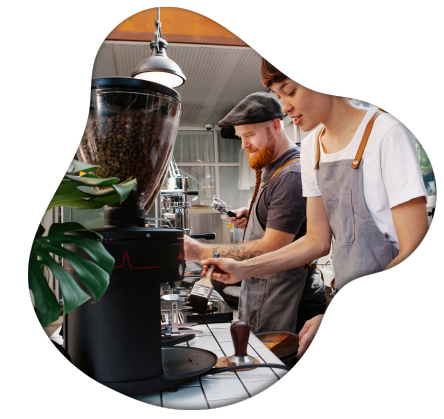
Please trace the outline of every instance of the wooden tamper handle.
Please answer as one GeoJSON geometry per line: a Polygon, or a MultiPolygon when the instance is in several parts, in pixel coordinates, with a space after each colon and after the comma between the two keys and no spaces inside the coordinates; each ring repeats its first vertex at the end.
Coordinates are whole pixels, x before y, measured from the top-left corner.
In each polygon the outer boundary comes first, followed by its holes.
{"type": "Polygon", "coordinates": [[[247,348],[249,339],[250,329],[248,323],[242,321],[238,321],[231,324],[230,330],[235,351],[234,355],[238,357],[247,357],[247,348]]]}

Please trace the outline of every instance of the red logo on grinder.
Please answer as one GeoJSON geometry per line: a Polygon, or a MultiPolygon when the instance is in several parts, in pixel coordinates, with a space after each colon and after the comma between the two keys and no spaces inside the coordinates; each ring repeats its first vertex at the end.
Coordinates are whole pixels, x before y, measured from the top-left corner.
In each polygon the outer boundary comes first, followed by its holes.
{"type": "Polygon", "coordinates": [[[129,252],[125,251],[122,262],[122,265],[118,265],[114,266],[114,269],[119,268],[119,269],[124,267],[125,263],[125,260],[127,260],[129,268],[132,270],[149,269],[160,268],[160,266],[142,267],[132,267],[131,264],[128,253],[129,252]]]}

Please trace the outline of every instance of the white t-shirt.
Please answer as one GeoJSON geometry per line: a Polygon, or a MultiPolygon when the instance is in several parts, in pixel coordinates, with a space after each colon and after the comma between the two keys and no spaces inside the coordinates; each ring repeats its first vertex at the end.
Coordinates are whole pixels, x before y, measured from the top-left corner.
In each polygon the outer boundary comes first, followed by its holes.
{"type": "MultiPolygon", "coordinates": [[[[372,219],[384,235],[399,249],[399,244],[390,209],[400,204],[420,196],[426,196],[426,192],[419,163],[414,136],[403,124],[391,115],[384,113],[376,119],[362,158],[365,163],[363,167],[363,184],[364,198],[372,219]]],[[[316,197],[321,195],[317,182],[317,172],[314,168],[316,162],[317,138],[321,127],[311,133],[303,140],[301,152],[302,184],[304,197],[316,197]]],[[[368,122],[378,109],[370,107],[350,143],[341,151],[329,154],[325,154],[321,143],[320,152],[320,162],[332,162],[347,159],[354,159],[361,141],[368,122]]]]}

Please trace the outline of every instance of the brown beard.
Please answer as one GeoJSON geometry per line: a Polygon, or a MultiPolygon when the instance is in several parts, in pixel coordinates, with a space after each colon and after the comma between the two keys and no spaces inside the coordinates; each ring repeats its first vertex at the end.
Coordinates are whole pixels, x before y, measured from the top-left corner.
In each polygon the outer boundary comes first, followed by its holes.
{"type": "Polygon", "coordinates": [[[272,161],[274,155],[275,145],[275,140],[272,134],[270,129],[267,127],[266,129],[267,143],[265,147],[261,149],[257,149],[257,151],[252,157],[250,154],[250,150],[247,150],[248,161],[251,168],[256,170],[261,169],[268,166],[272,161]]]}

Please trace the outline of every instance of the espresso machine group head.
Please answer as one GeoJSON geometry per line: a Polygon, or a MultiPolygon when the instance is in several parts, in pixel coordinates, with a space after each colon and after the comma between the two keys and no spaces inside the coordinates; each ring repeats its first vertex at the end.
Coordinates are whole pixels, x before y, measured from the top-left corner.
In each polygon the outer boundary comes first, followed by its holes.
{"type": "MultiPolygon", "coordinates": [[[[196,239],[215,240],[215,232],[196,233],[191,235],[189,208],[192,206],[189,197],[198,195],[198,190],[189,190],[189,178],[182,176],[173,157],[172,156],[168,169],[167,188],[161,190],[156,199],[156,210],[155,214],[156,226],[173,227],[183,230],[185,234],[196,239]]],[[[147,217],[147,223],[154,218],[147,217]]]]}

